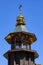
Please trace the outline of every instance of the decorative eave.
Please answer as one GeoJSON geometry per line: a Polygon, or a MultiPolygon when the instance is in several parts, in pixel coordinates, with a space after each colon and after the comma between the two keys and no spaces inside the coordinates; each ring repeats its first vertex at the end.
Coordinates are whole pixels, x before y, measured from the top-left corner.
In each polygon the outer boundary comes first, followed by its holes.
{"type": "Polygon", "coordinates": [[[13,44],[20,45],[22,42],[25,46],[25,44],[31,44],[37,40],[36,36],[34,35],[36,34],[24,32],[13,32],[15,33],[11,33],[6,36],[5,39],[9,44],[13,44]]]}
{"type": "Polygon", "coordinates": [[[34,55],[34,59],[38,58],[39,56],[37,52],[33,50],[29,50],[23,49],[16,49],[14,50],[10,50],[4,54],[4,56],[7,60],[9,56],[9,54],[15,53],[24,52],[25,52],[29,54],[30,53],[32,53],[34,55]]]}

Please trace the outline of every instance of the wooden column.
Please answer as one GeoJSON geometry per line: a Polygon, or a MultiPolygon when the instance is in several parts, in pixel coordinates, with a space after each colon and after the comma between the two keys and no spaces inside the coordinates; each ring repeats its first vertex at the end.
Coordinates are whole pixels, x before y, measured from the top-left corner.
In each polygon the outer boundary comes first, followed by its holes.
{"type": "Polygon", "coordinates": [[[21,48],[23,48],[23,42],[21,45],[21,48]]]}
{"type": "Polygon", "coordinates": [[[31,49],[31,45],[27,44],[26,47],[26,49],[31,49]]]}

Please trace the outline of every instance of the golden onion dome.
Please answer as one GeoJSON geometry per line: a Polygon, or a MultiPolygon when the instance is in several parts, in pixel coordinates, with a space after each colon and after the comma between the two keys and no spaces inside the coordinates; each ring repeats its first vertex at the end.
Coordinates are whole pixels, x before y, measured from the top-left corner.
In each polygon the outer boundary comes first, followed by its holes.
{"type": "Polygon", "coordinates": [[[20,23],[24,23],[24,17],[21,15],[20,14],[17,18],[17,22],[20,23]]]}

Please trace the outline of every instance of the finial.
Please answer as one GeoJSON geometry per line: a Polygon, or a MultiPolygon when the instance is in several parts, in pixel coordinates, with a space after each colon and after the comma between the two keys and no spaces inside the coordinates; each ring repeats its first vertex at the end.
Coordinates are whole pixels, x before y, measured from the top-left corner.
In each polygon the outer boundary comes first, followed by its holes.
{"type": "Polygon", "coordinates": [[[22,13],[22,5],[20,4],[19,8],[20,12],[20,16],[22,13]]]}
{"type": "Polygon", "coordinates": [[[17,22],[21,24],[21,23],[24,24],[24,16],[22,14],[22,6],[21,3],[19,7],[20,13],[19,17],[18,15],[17,18],[17,22]]]}

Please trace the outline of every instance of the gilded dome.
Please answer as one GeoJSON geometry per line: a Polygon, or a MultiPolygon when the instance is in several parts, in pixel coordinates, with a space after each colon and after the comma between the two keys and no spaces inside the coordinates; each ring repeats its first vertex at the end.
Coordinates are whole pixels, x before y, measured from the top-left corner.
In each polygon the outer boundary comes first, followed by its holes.
{"type": "Polygon", "coordinates": [[[20,23],[24,23],[24,17],[21,15],[20,14],[17,18],[17,22],[20,23]]]}

